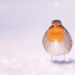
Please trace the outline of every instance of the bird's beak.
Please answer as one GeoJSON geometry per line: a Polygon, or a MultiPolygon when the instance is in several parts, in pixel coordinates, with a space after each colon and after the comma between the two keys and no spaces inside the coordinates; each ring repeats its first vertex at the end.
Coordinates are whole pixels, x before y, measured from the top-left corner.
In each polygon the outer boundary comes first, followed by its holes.
{"type": "Polygon", "coordinates": [[[55,25],[52,27],[57,28],[57,26],[55,25]]]}

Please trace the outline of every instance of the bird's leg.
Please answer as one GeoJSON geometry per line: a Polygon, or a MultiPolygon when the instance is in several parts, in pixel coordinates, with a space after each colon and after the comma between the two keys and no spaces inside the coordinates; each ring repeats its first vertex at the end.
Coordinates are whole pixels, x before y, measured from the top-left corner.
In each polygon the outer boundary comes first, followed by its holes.
{"type": "Polygon", "coordinates": [[[53,54],[52,53],[51,60],[52,61],[53,54]]]}
{"type": "Polygon", "coordinates": [[[66,62],[65,57],[65,53],[64,56],[64,64],[66,62]]]}

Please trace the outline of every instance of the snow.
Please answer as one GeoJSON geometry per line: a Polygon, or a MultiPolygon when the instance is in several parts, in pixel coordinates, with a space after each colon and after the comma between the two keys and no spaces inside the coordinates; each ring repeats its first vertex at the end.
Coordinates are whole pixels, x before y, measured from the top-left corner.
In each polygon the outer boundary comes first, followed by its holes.
{"type": "Polygon", "coordinates": [[[53,60],[51,63],[51,54],[47,53],[46,52],[43,47],[42,44],[42,34],[41,36],[39,35],[35,36],[37,37],[29,37],[25,39],[25,36],[20,36],[17,38],[7,37],[9,38],[1,38],[0,41],[1,41],[0,44],[1,47],[0,48],[1,52],[0,50],[0,75],[74,75],[75,73],[75,59],[73,55],[74,55],[74,51],[72,48],[72,51],[68,54],[66,56],[66,63],[64,63],[63,58],[65,57],[61,56],[53,56],[53,60]]]}
{"type": "Polygon", "coordinates": [[[75,1],[69,0],[68,0],[68,4],[67,1],[67,0],[65,2],[60,0],[56,1],[56,2],[52,0],[51,1],[49,0],[29,0],[21,1],[15,0],[11,1],[7,0],[8,1],[2,0],[0,2],[0,75],[75,75],[75,49],[74,45],[75,39],[75,25],[74,27],[75,21],[75,13],[74,9],[75,5],[75,1]],[[42,38],[45,32],[51,24],[51,21],[55,19],[59,19],[61,20],[63,25],[67,28],[70,33],[71,33],[73,41],[73,45],[72,49],[69,53],[65,55],[66,63],[63,62],[64,56],[63,55],[59,56],[53,56],[53,60],[51,63],[51,54],[47,53],[44,49],[42,43],[42,38]]]}

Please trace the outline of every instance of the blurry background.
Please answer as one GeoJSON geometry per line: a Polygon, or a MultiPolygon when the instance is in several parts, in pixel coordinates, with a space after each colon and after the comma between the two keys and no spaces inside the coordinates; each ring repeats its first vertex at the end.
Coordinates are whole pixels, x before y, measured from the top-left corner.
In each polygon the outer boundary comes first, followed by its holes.
{"type": "MultiPolygon", "coordinates": [[[[74,33],[75,31],[75,0],[0,0],[0,62],[2,67],[1,68],[2,71],[1,72],[2,75],[13,75],[13,74],[21,75],[20,73],[16,72],[16,74],[11,70],[9,72],[9,68],[12,68],[13,66],[12,67],[13,63],[16,67],[22,67],[24,64],[23,61],[28,63],[24,65],[27,65],[29,63],[27,62],[28,60],[30,64],[31,63],[30,60],[38,59],[43,60],[49,59],[50,61],[50,54],[46,53],[42,45],[42,38],[45,32],[49,27],[51,24],[52,20],[57,19],[61,20],[63,26],[65,26],[68,31],[69,31],[71,35],[73,40],[73,44],[74,45],[75,37],[74,33]],[[8,70],[7,71],[4,67],[8,68],[8,70]],[[18,66],[17,64],[15,65],[15,63],[18,63],[18,66]],[[22,59],[22,63],[21,61],[22,59]],[[3,66],[2,65],[3,63],[3,66]],[[2,69],[3,68],[3,71],[2,69]],[[3,73],[4,72],[6,73],[3,73]]],[[[68,59],[75,59],[75,55],[74,51],[75,47],[73,46],[72,49],[72,51],[67,55],[68,59]]],[[[27,75],[29,74],[25,72],[27,75]]],[[[62,59],[64,58],[62,57],[61,57],[62,59]]],[[[36,74],[31,74],[34,75],[36,74]]],[[[60,60],[60,57],[59,58],[60,60]]]]}

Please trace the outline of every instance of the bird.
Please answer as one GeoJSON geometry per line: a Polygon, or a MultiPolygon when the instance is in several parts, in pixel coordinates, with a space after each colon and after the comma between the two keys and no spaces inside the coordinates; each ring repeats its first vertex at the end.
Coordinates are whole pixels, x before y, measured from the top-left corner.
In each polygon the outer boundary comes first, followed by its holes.
{"type": "Polygon", "coordinates": [[[63,26],[60,20],[53,20],[50,27],[48,28],[43,37],[42,42],[43,46],[46,51],[47,52],[53,55],[51,57],[51,62],[53,57],[54,56],[58,56],[63,55],[64,57],[64,62],[66,62],[65,58],[65,54],[68,54],[71,50],[73,43],[71,36],[67,29],[63,26]]]}

